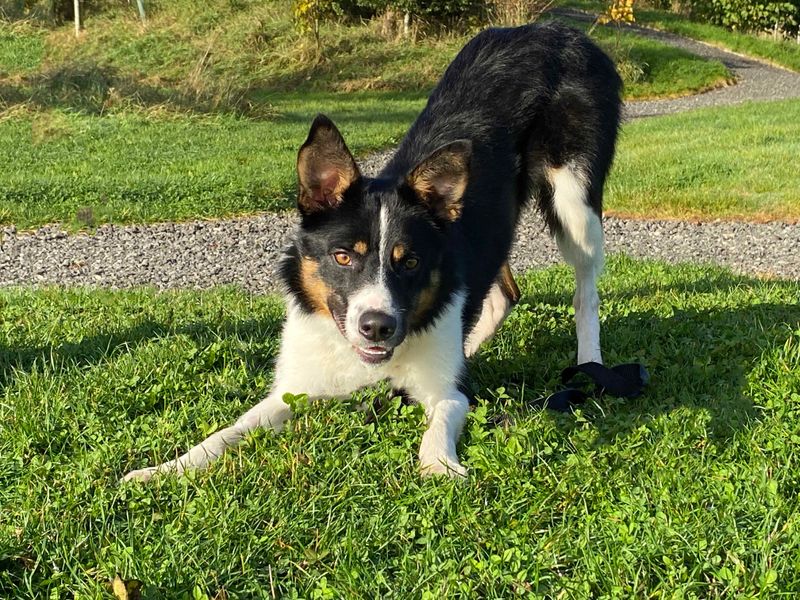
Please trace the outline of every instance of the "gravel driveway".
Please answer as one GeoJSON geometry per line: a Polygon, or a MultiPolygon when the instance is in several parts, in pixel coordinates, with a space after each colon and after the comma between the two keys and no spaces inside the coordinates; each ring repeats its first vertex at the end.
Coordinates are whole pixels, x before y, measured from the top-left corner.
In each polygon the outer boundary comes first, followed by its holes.
{"type": "MultiPolygon", "coordinates": [[[[217,221],[100,227],[95,233],[68,235],[57,227],[45,227],[33,232],[18,234],[13,227],[0,230],[0,285],[52,284],[105,286],[119,288],[151,284],[159,288],[206,288],[220,284],[235,284],[258,294],[275,290],[275,268],[278,255],[294,222],[294,215],[282,213],[217,221]]],[[[622,252],[632,256],[657,258],[671,262],[705,262],[725,265],[738,272],[800,280],[800,225],[776,223],[763,224],[731,222],[696,223],[605,218],[607,252],[622,252]]],[[[735,74],[739,84],[688,98],[627,103],[626,118],[636,118],[678,112],[705,106],[728,105],[744,101],[800,97],[800,75],[674,35],[636,27],[636,32],[725,63],[735,74]]],[[[524,216],[510,262],[516,271],[549,265],[559,261],[557,250],[533,210],[524,216]]],[[[387,158],[388,152],[369,157],[363,164],[365,172],[374,172],[387,158]]]]}
{"type": "MultiPolygon", "coordinates": [[[[219,284],[235,284],[254,292],[266,292],[275,290],[275,268],[278,254],[294,222],[294,216],[284,213],[221,221],[122,227],[103,226],[93,235],[68,235],[58,229],[44,228],[33,234],[6,235],[0,245],[0,285],[28,284],[90,285],[124,288],[141,285],[151,285],[161,288],[206,288],[219,284]]],[[[605,218],[606,248],[609,253],[622,252],[635,257],[651,257],[673,262],[703,262],[727,265],[737,272],[775,276],[800,280],[800,226],[776,223],[750,224],[733,222],[691,223],[672,221],[646,221],[605,218]]],[[[522,222],[511,258],[513,269],[518,272],[559,262],[557,250],[534,211],[529,211],[522,222]]]]}
{"type": "MultiPolygon", "coordinates": [[[[628,119],[677,113],[698,108],[738,104],[747,101],[791,99],[800,97],[800,74],[700,42],[674,34],[635,25],[624,25],[625,29],[637,34],[706,58],[720,61],[730,70],[736,79],[736,84],[693,96],[671,99],[640,101],[628,103],[625,108],[625,115],[628,119]]],[[[556,15],[584,21],[594,21],[594,16],[582,12],[564,9],[550,11],[556,15]]]]}

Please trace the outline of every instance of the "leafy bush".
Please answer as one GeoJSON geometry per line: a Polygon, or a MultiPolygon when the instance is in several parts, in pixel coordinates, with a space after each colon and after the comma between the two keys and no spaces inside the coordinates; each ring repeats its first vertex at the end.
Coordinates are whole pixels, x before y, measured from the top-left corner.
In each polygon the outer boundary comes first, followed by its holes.
{"type": "Polygon", "coordinates": [[[754,1],[746,0],[691,0],[690,9],[692,17],[717,25],[721,25],[733,30],[748,31],[767,31],[789,35],[796,34],[800,17],[800,0],[758,0],[754,1]]]}

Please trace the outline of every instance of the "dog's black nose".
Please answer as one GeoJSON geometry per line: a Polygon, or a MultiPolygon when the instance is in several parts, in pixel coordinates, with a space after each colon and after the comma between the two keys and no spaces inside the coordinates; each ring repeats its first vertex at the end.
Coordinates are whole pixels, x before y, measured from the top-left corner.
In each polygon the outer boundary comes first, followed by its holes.
{"type": "Polygon", "coordinates": [[[381,342],[390,338],[394,333],[397,327],[397,322],[396,318],[388,314],[377,311],[367,311],[362,314],[359,319],[359,332],[364,338],[372,342],[381,342]]]}

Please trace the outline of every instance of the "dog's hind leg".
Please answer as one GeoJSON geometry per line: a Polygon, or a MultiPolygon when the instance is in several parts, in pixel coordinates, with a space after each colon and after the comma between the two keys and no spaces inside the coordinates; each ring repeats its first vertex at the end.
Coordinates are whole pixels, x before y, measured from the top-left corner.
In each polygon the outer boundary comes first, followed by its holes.
{"type": "Polygon", "coordinates": [[[552,190],[552,210],[557,221],[554,231],[559,249],[565,260],[575,268],[576,289],[573,301],[575,314],[578,344],[577,363],[593,362],[602,363],[600,340],[599,301],[597,281],[603,266],[603,232],[600,214],[601,198],[591,199],[588,177],[578,166],[569,163],[557,168],[547,168],[546,175],[552,190]]]}
{"type": "Polygon", "coordinates": [[[465,356],[469,357],[475,354],[481,345],[495,334],[515,304],[519,301],[520,293],[509,267],[508,263],[504,263],[496,279],[483,302],[481,313],[477,321],[468,334],[464,343],[465,356]]]}

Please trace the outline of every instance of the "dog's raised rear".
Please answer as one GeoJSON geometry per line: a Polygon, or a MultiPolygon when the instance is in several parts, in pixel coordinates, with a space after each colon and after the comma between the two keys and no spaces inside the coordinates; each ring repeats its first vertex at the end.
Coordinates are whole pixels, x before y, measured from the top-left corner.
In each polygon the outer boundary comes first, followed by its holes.
{"type": "MultiPolygon", "coordinates": [[[[597,312],[596,278],[602,267],[602,229],[601,222],[603,187],[613,159],[621,109],[621,81],[611,60],[582,33],[555,23],[484,31],[467,44],[452,63],[381,177],[399,178],[420,159],[451,140],[465,138],[473,141],[472,169],[460,225],[466,239],[466,283],[470,293],[464,313],[468,330],[474,326],[483,302],[484,313],[494,294],[486,292],[509,253],[520,207],[534,200],[567,261],[576,268],[577,290],[575,301],[579,331],[579,362],[600,361],[599,329],[591,315],[597,312]]],[[[476,333],[492,334],[497,323],[478,323],[467,351],[474,351],[476,333]]]]}

